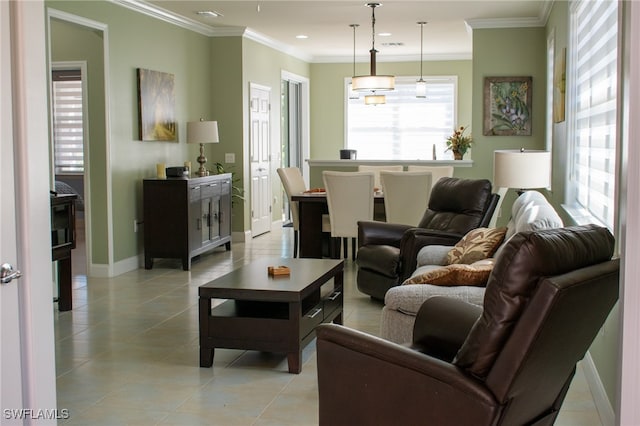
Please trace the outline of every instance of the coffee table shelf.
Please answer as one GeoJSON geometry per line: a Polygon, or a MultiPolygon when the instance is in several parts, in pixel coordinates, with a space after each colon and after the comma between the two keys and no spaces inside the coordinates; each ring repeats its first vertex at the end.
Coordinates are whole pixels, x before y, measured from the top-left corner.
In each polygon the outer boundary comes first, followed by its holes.
{"type": "Polygon", "coordinates": [[[212,367],[215,348],[246,349],[287,353],[289,372],[298,374],[301,370],[301,351],[315,336],[315,327],[324,322],[342,323],[343,299],[343,280],[344,262],[340,260],[314,259],[282,259],[278,258],[257,261],[199,287],[200,307],[200,367],[212,367]],[[290,276],[268,276],[267,267],[271,265],[287,265],[291,270],[290,276]],[[228,299],[212,308],[212,299],[228,299]]]}

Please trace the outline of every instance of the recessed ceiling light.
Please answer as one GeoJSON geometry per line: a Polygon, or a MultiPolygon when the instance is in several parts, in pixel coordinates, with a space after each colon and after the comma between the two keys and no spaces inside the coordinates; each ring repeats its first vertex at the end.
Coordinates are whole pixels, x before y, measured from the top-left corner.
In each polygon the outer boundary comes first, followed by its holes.
{"type": "Polygon", "coordinates": [[[388,37],[392,35],[392,33],[384,32],[383,33],[379,33],[378,36],[383,37],[388,37]]]}
{"type": "Polygon", "coordinates": [[[223,16],[221,13],[209,10],[205,11],[197,11],[196,14],[201,16],[210,17],[221,17],[223,16]]]}
{"type": "Polygon", "coordinates": [[[303,34],[300,34],[295,36],[297,39],[307,39],[308,37],[308,36],[303,34]]]}

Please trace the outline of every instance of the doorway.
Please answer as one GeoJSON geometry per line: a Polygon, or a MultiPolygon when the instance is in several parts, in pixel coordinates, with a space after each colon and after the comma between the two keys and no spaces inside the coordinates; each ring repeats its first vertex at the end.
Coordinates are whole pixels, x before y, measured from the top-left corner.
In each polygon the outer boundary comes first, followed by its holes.
{"type": "Polygon", "coordinates": [[[249,137],[250,149],[251,193],[251,229],[253,237],[269,232],[271,227],[271,205],[270,188],[271,184],[270,173],[270,133],[271,129],[270,122],[270,87],[250,83],[250,109],[249,113],[250,123],[250,133],[249,137]]]}
{"type": "MultiPolygon", "coordinates": [[[[304,77],[283,71],[281,75],[281,134],[280,153],[281,163],[279,167],[298,167],[301,171],[307,187],[309,187],[309,170],[308,163],[304,160],[309,158],[309,105],[308,101],[309,87],[309,81],[304,77]]],[[[280,196],[283,201],[283,207],[282,219],[284,226],[290,226],[291,216],[288,198],[283,190],[280,196]]]]}
{"type": "Polygon", "coordinates": [[[55,192],[59,194],[73,194],[77,196],[75,206],[76,216],[75,238],[76,246],[72,258],[72,270],[74,275],[87,275],[87,265],[85,217],[85,201],[90,195],[85,189],[87,167],[88,151],[86,140],[87,133],[86,70],[86,61],[79,62],[54,62],[51,66],[51,104],[52,126],[52,156],[55,184],[55,192]]]}
{"type": "MultiPolygon", "coordinates": [[[[105,71],[108,67],[108,53],[105,47],[108,41],[108,29],[106,25],[67,13],[48,8],[49,69],[52,88],[66,80],[80,79],[82,96],[82,120],[68,125],[76,127],[65,130],[76,135],[68,139],[60,149],[55,148],[55,135],[51,133],[50,162],[51,189],[60,190],[62,181],[78,194],[79,234],[84,230],[84,246],[81,245],[72,251],[72,275],[101,276],[112,276],[113,255],[111,248],[110,228],[112,227],[109,191],[110,177],[108,170],[109,159],[108,138],[108,103],[106,90],[108,75],[105,71]],[[68,161],[60,163],[60,156],[56,159],[56,154],[65,153],[68,161]]],[[[55,94],[51,90],[51,131],[54,132],[55,94]]]]}

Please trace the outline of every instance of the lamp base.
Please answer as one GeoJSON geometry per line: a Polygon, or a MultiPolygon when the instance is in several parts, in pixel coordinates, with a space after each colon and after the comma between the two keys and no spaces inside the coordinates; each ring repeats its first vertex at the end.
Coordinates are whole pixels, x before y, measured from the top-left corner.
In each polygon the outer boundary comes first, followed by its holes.
{"type": "Polygon", "coordinates": [[[208,170],[203,166],[207,163],[207,159],[204,155],[204,145],[202,142],[200,145],[200,154],[197,158],[197,162],[201,165],[200,166],[197,172],[196,171],[197,176],[201,177],[208,176],[209,174],[208,170]]]}

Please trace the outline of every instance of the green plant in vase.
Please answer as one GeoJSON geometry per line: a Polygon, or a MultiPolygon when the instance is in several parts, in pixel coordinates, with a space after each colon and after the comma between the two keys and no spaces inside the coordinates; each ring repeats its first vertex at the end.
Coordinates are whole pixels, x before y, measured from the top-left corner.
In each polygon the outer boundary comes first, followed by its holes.
{"type": "MultiPolygon", "coordinates": [[[[230,172],[232,175],[232,204],[235,199],[245,200],[244,195],[244,189],[236,184],[240,182],[240,178],[236,178],[235,172],[230,172]]],[[[227,173],[223,164],[216,162],[214,165],[215,170],[215,174],[222,174],[227,173]]]]}

